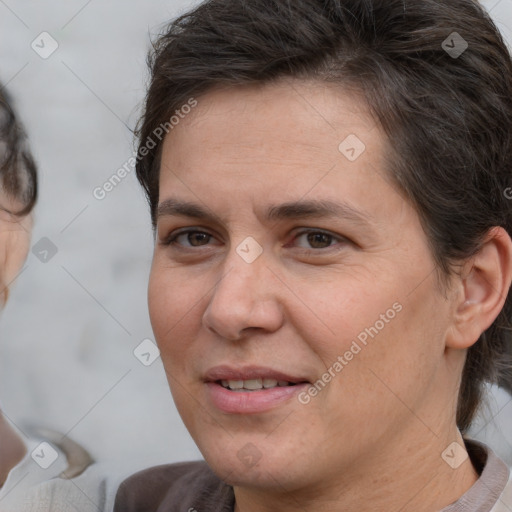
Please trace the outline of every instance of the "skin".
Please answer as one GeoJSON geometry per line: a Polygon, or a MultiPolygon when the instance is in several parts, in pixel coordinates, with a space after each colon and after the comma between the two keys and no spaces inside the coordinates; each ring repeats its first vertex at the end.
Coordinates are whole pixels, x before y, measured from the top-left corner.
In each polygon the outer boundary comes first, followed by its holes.
{"type": "Polygon", "coordinates": [[[289,80],[266,86],[243,86],[212,91],[200,98],[198,107],[175,127],[163,143],[159,204],[171,198],[196,203],[214,216],[210,220],[160,212],[149,290],[149,304],[151,319],[174,400],[185,424],[212,469],[235,489],[237,512],[368,510],[435,511],[453,502],[471,487],[478,477],[469,459],[454,471],[440,456],[453,441],[464,445],[455,422],[456,398],[466,350],[500,312],[511,281],[512,241],[502,229],[494,229],[481,252],[463,266],[460,276],[453,276],[447,290],[441,288],[418,214],[385,174],[386,140],[358,97],[329,85],[289,80]],[[361,331],[373,325],[396,302],[403,308],[306,406],[293,399],[267,412],[247,415],[221,413],[210,401],[202,378],[208,369],[219,364],[265,366],[315,382],[346,352],[361,331]],[[300,200],[328,200],[346,203],[366,216],[364,223],[343,215],[268,220],[267,207],[300,200]],[[337,148],[349,134],[356,134],[367,146],[363,154],[351,163],[337,148]],[[250,265],[237,254],[236,247],[249,235],[258,241],[264,252],[250,265]],[[246,464],[236,454],[250,443],[260,458],[255,466],[246,464]],[[169,236],[184,228],[209,235],[182,235],[168,246],[169,236]],[[304,230],[333,234],[313,244],[304,230]]]}
{"type": "MultiPolygon", "coordinates": [[[[30,215],[20,218],[11,214],[4,210],[0,210],[0,306],[2,310],[8,298],[9,289],[22,267],[27,256],[30,245],[30,238],[32,226],[32,219],[30,215]]],[[[0,410],[0,486],[4,483],[9,471],[25,457],[26,449],[24,444],[0,410]]],[[[16,211],[22,208],[20,204],[0,194],[0,202],[8,211],[16,211]]]]}

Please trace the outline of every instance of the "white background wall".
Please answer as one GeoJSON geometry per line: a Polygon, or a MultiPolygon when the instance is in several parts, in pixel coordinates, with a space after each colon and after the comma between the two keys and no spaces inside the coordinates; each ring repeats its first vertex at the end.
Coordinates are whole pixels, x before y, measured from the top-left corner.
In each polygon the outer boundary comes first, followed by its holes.
{"type": "MultiPolygon", "coordinates": [[[[39,166],[41,187],[33,243],[47,236],[59,252],[45,264],[31,253],[17,282],[0,324],[0,394],[5,412],[16,425],[38,424],[55,428],[86,444],[99,459],[123,459],[133,469],[156,463],[197,458],[201,457],[175,410],[159,360],[146,368],[131,353],[143,339],[152,337],[146,306],[146,286],[152,250],[152,234],[145,200],[132,173],[100,202],[91,193],[129,159],[134,147],[131,133],[144,92],[146,73],[145,59],[150,34],[157,34],[159,26],[193,4],[186,0],[65,0],[0,0],[0,78],[15,96],[18,109],[26,125],[39,166]],[[31,42],[45,30],[58,42],[59,48],[45,61],[31,47],[31,42]]],[[[512,406],[507,395],[499,395],[497,429],[491,430],[491,442],[512,453],[512,406]]],[[[486,2],[507,38],[512,41],[512,0],[490,0],[486,2]]]]}

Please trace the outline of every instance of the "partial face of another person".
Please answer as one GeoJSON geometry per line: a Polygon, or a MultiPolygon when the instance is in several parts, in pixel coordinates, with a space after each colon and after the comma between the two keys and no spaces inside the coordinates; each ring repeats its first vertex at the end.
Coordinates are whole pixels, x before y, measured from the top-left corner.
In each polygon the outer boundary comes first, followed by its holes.
{"type": "MultiPolygon", "coordinates": [[[[4,210],[19,211],[23,206],[17,201],[9,199],[5,194],[0,192],[0,205],[5,209],[0,209],[0,311],[5,305],[9,295],[9,291],[21,269],[27,256],[30,244],[32,223],[32,216],[19,217],[4,210]]],[[[23,458],[26,449],[24,444],[0,412],[0,486],[4,483],[11,468],[23,458]]]]}
{"type": "Polygon", "coordinates": [[[161,166],[157,238],[149,288],[150,316],[175,403],[189,431],[212,468],[230,484],[303,490],[308,485],[329,485],[333,475],[357,467],[362,473],[378,460],[400,457],[419,449],[417,439],[429,440],[454,420],[456,388],[463,363],[463,353],[450,354],[446,347],[455,308],[450,294],[440,289],[434,261],[417,213],[387,176],[387,140],[358,97],[325,84],[296,81],[212,91],[198,99],[198,106],[173,129],[164,142],[161,166]],[[294,384],[279,386],[278,380],[294,384]]]}
{"type": "Polygon", "coordinates": [[[20,217],[8,212],[13,211],[18,211],[24,206],[18,201],[12,200],[3,193],[0,193],[0,205],[4,208],[0,210],[0,307],[3,307],[8,297],[8,291],[12,285],[23,265],[27,256],[30,247],[31,233],[33,220],[31,215],[20,217]]]}

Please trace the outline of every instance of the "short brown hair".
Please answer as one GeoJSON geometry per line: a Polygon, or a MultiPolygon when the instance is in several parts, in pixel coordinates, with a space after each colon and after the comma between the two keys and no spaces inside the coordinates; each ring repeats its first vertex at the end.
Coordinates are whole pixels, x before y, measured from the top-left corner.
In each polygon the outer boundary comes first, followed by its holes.
{"type": "MultiPolygon", "coordinates": [[[[380,123],[390,143],[389,171],[395,182],[407,195],[418,211],[441,275],[448,276],[457,269],[457,264],[477,253],[492,226],[501,226],[512,234],[512,203],[505,192],[512,183],[512,63],[502,37],[484,9],[474,0],[268,0],[209,0],[171,23],[156,42],[150,55],[151,80],[138,133],[140,143],[136,169],[138,178],[148,197],[154,226],[159,194],[160,142],[148,152],[145,143],[155,128],[163,123],[192,96],[197,98],[215,87],[254,83],[268,83],[284,78],[315,79],[357,89],[363,93],[370,110],[380,123]],[[461,50],[459,55],[449,51],[457,43],[461,50]]],[[[481,401],[484,382],[499,381],[512,390],[510,370],[512,299],[509,291],[504,309],[493,324],[468,351],[458,400],[457,425],[463,432],[467,430],[481,401]]]]}
{"type": "Polygon", "coordinates": [[[37,172],[36,165],[28,147],[26,134],[14,111],[11,98],[0,83],[0,187],[8,197],[14,199],[22,205],[21,210],[11,213],[22,216],[31,212],[37,200],[37,172]]]}

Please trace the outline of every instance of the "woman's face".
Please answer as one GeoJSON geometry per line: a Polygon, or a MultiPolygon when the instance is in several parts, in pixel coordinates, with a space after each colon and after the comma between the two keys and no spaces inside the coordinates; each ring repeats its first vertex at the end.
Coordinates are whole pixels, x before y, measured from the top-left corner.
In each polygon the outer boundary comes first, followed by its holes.
{"type": "Polygon", "coordinates": [[[432,255],[416,212],[386,177],[386,141],[358,98],[326,85],[295,81],[260,87],[241,87],[207,93],[165,139],[162,157],[157,237],[149,289],[150,316],[175,403],[187,427],[208,462],[230,484],[291,490],[309,485],[326,486],[341,470],[364,471],[377,461],[405,456],[418,448],[417,439],[429,442],[440,428],[453,422],[457,381],[463,360],[446,356],[445,339],[451,323],[453,304],[439,289],[432,255]],[[293,382],[294,386],[276,386],[279,381],[293,382]]]}
{"type": "Polygon", "coordinates": [[[4,209],[0,208],[0,308],[3,307],[8,296],[8,290],[13,284],[26,259],[30,245],[32,226],[33,220],[31,214],[21,218],[8,212],[11,211],[18,211],[23,208],[23,204],[8,198],[4,193],[0,192],[0,204],[4,209]]]}

